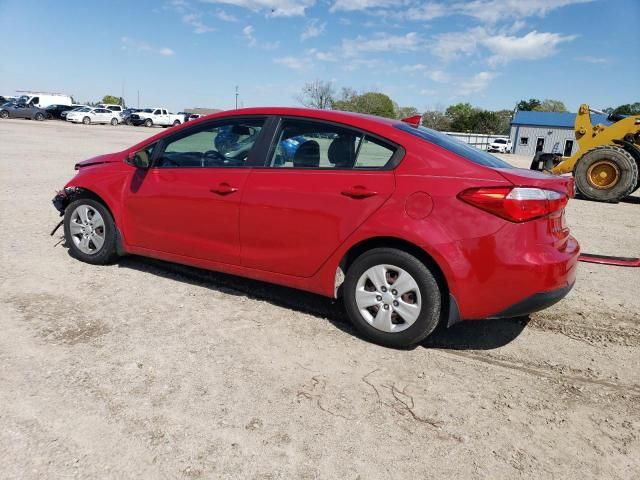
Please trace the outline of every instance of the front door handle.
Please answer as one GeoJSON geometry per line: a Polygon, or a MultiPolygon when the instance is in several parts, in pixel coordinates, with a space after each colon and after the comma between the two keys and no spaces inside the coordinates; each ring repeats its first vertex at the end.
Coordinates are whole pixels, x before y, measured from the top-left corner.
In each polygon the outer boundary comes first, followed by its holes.
{"type": "Polygon", "coordinates": [[[359,185],[355,186],[341,192],[342,195],[352,198],[357,199],[362,199],[370,197],[377,195],[377,192],[369,190],[365,186],[359,185]]]}
{"type": "Polygon", "coordinates": [[[239,189],[234,187],[225,182],[221,182],[216,188],[210,189],[210,192],[220,195],[227,195],[235,192],[239,189]]]}

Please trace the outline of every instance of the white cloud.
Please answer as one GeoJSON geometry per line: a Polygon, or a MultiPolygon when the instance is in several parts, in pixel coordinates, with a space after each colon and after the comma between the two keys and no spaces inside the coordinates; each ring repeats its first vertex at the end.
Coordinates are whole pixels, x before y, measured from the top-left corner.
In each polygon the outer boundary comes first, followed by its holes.
{"type": "Polygon", "coordinates": [[[450,81],[450,76],[446,72],[439,70],[434,70],[436,71],[429,72],[428,77],[433,81],[439,83],[446,83],[450,81]]]}
{"type": "Polygon", "coordinates": [[[233,15],[228,13],[223,10],[218,10],[215,14],[216,17],[221,20],[227,22],[236,22],[239,20],[233,15]]]}
{"type": "Polygon", "coordinates": [[[420,95],[431,96],[436,94],[437,93],[435,90],[429,89],[421,89],[419,92],[420,95]]]}
{"type": "Polygon", "coordinates": [[[560,43],[569,42],[577,38],[575,35],[562,35],[557,33],[539,32],[534,30],[521,37],[502,35],[498,35],[488,36],[482,40],[482,44],[488,48],[494,55],[489,58],[489,64],[493,66],[520,59],[533,60],[549,57],[556,53],[556,48],[560,43]]]}
{"type": "Polygon", "coordinates": [[[455,10],[459,13],[473,17],[479,20],[492,23],[509,18],[518,18],[520,19],[535,16],[544,17],[550,12],[556,9],[575,4],[589,3],[595,0],[475,0],[475,1],[460,3],[455,6],[455,10]]]}
{"type": "Polygon", "coordinates": [[[334,53],[325,51],[321,51],[317,49],[314,48],[306,50],[306,54],[312,56],[318,60],[326,62],[335,62],[338,60],[334,53]]]}
{"type": "Polygon", "coordinates": [[[130,49],[141,52],[146,52],[158,54],[164,56],[171,56],[175,55],[175,51],[171,48],[165,47],[158,48],[143,41],[126,37],[121,37],[121,47],[124,51],[130,49]]]}
{"type": "Polygon", "coordinates": [[[202,22],[200,14],[193,13],[189,13],[182,16],[182,21],[193,28],[194,33],[199,34],[215,31],[215,28],[211,27],[207,25],[202,22]]]}
{"type": "Polygon", "coordinates": [[[419,72],[423,71],[427,69],[427,66],[422,64],[415,64],[411,65],[404,65],[401,69],[402,71],[407,72],[419,72]]]}
{"type": "Polygon", "coordinates": [[[592,2],[596,0],[503,0],[439,1],[403,0],[335,0],[329,11],[351,11],[376,10],[378,14],[411,21],[427,21],[446,16],[460,15],[472,17],[486,23],[494,23],[505,20],[522,19],[534,16],[544,17],[552,11],[566,6],[592,2]]]}
{"type": "Polygon", "coordinates": [[[265,13],[270,16],[277,17],[304,16],[305,9],[315,5],[315,0],[200,0],[206,3],[230,5],[249,9],[250,11],[265,13]]]}
{"type": "Polygon", "coordinates": [[[385,34],[379,34],[371,38],[367,38],[360,36],[354,39],[343,39],[342,44],[342,51],[345,57],[354,57],[363,52],[385,52],[392,51],[396,52],[407,51],[414,51],[418,49],[422,41],[416,32],[411,32],[400,36],[385,34]]]}
{"type": "Polygon", "coordinates": [[[320,23],[318,19],[311,19],[307,24],[301,36],[302,41],[312,38],[317,37],[323,34],[326,28],[326,22],[320,23]]]}
{"type": "Polygon", "coordinates": [[[483,71],[475,75],[468,80],[462,81],[453,88],[457,88],[457,93],[464,96],[466,95],[478,93],[486,89],[490,83],[498,74],[494,72],[483,71]]]}
{"type": "Polygon", "coordinates": [[[406,2],[402,0],[336,0],[330,9],[331,12],[342,11],[356,11],[374,8],[396,6],[406,2]]]}
{"type": "Polygon", "coordinates": [[[290,56],[283,57],[274,59],[275,63],[282,65],[293,70],[301,71],[310,69],[313,65],[309,59],[305,58],[296,57],[290,56]]]}
{"type": "Polygon", "coordinates": [[[464,32],[452,32],[436,35],[434,38],[434,43],[431,51],[435,55],[446,61],[454,59],[460,56],[469,55],[475,52],[477,48],[478,38],[482,38],[487,35],[483,28],[478,27],[464,32]]]}
{"type": "Polygon", "coordinates": [[[264,50],[273,50],[279,47],[280,43],[279,41],[274,42],[270,42],[258,41],[254,35],[255,29],[252,25],[248,25],[242,29],[242,33],[246,40],[249,47],[256,47],[260,48],[264,50]]]}
{"type": "Polygon", "coordinates": [[[582,56],[576,58],[577,61],[595,64],[606,64],[611,63],[611,59],[609,58],[604,57],[588,56],[582,56]]]}

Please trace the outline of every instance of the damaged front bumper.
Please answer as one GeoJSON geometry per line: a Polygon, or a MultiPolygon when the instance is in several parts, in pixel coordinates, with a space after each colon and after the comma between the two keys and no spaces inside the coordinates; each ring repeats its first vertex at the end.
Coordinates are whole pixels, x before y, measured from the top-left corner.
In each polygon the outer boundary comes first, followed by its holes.
{"type": "MultiPolygon", "coordinates": [[[[76,196],[80,193],[81,189],[76,187],[67,187],[62,190],[58,191],[55,196],[52,200],[53,206],[60,212],[60,216],[64,216],[65,211],[68,205],[74,200],[76,196]]],[[[53,236],[63,223],[64,220],[60,220],[59,222],[52,231],[50,235],[53,236]]]]}

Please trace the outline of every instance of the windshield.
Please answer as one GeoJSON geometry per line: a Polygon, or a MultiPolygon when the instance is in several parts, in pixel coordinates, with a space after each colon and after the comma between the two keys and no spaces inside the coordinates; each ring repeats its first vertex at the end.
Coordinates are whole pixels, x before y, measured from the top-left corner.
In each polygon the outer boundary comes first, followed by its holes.
{"type": "Polygon", "coordinates": [[[90,110],[89,108],[85,107],[80,107],[82,108],[77,108],[72,111],[79,112],[89,112],[90,110]]]}
{"type": "Polygon", "coordinates": [[[501,144],[506,144],[506,140],[502,139],[496,139],[495,141],[494,139],[494,143],[501,144]]]}
{"type": "Polygon", "coordinates": [[[147,109],[149,108],[141,110],[142,112],[147,113],[151,113],[155,110],[151,109],[147,109]]]}
{"type": "Polygon", "coordinates": [[[423,127],[414,127],[404,123],[398,123],[396,128],[433,144],[437,145],[479,165],[496,168],[514,168],[509,164],[488,153],[480,150],[470,145],[445,134],[423,127]]]}

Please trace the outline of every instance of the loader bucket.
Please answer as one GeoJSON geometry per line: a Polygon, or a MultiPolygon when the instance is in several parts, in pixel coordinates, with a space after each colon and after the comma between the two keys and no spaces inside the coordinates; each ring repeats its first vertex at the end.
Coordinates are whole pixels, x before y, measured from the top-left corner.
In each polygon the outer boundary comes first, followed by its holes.
{"type": "Polygon", "coordinates": [[[562,157],[556,154],[538,152],[534,157],[530,166],[530,170],[541,171],[549,171],[561,161],[562,157]]]}

